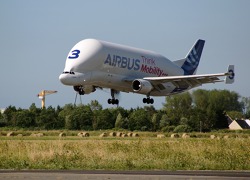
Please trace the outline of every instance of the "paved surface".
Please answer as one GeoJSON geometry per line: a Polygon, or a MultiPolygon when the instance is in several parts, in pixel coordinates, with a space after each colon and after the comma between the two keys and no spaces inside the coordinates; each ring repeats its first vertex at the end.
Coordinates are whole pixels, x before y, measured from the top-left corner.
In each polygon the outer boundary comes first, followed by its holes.
{"type": "Polygon", "coordinates": [[[108,180],[128,180],[132,179],[147,180],[180,180],[184,179],[191,180],[207,179],[212,180],[222,180],[226,179],[233,180],[250,179],[250,171],[108,171],[100,170],[92,171],[70,170],[39,170],[24,170],[20,171],[12,170],[0,170],[0,180],[43,180],[97,180],[101,179],[108,180]]]}

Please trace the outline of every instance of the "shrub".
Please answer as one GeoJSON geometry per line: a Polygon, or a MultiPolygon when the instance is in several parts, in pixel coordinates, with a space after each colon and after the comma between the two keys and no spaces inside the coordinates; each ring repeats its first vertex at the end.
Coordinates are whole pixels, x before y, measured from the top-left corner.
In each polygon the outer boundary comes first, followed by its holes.
{"type": "Polygon", "coordinates": [[[176,127],[175,128],[173,132],[177,133],[184,132],[191,132],[192,130],[192,128],[190,126],[186,125],[179,125],[176,127]]]}
{"type": "Polygon", "coordinates": [[[161,129],[163,132],[173,132],[175,128],[175,126],[166,126],[161,129]]]}

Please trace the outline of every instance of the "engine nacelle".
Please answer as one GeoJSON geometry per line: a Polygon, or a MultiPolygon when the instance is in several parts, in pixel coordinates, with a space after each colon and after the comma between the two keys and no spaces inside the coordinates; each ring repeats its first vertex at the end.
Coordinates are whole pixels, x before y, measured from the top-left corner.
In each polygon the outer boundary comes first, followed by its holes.
{"type": "Polygon", "coordinates": [[[152,84],[148,81],[143,79],[137,79],[132,82],[132,87],[135,92],[139,92],[145,94],[150,93],[153,88],[152,84]]]}

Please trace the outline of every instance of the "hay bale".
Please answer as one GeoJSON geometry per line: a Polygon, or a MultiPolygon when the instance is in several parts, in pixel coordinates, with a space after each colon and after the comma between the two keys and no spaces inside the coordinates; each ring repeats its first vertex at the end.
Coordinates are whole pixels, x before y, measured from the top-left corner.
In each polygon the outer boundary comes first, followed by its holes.
{"type": "Polygon", "coordinates": [[[107,137],[107,133],[105,132],[103,133],[98,137],[107,137]]]}
{"type": "Polygon", "coordinates": [[[230,136],[226,135],[222,138],[227,139],[229,139],[229,137],[230,136]]]}
{"type": "Polygon", "coordinates": [[[183,133],[182,138],[190,138],[190,137],[187,133],[183,133]]]}
{"type": "Polygon", "coordinates": [[[43,137],[45,135],[43,133],[40,133],[36,134],[36,137],[43,137]]]}
{"type": "Polygon", "coordinates": [[[23,137],[23,134],[18,134],[17,137],[23,137]]]}
{"type": "Polygon", "coordinates": [[[89,137],[91,135],[87,132],[84,132],[83,135],[83,137],[89,137]]]}
{"type": "Polygon", "coordinates": [[[111,132],[110,131],[109,136],[115,137],[116,136],[116,132],[111,132]]]}
{"type": "Polygon", "coordinates": [[[59,134],[59,137],[66,137],[66,133],[63,132],[59,134]]]}
{"type": "Polygon", "coordinates": [[[6,136],[9,137],[14,136],[14,133],[13,132],[9,132],[9,134],[8,132],[6,136]]]}
{"type": "Polygon", "coordinates": [[[117,132],[116,135],[117,137],[121,137],[122,135],[122,133],[121,132],[117,132]]]}
{"type": "Polygon", "coordinates": [[[134,135],[132,134],[134,133],[130,132],[126,134],[129,136],[127,137],[132,137],[134,135]]]}
{"type": "Polygon", "coordinates": [[[43,137],[45,135],[43,133],[39,133],[35,134],[36,133],[33,133],[29,136],[34,137],[43,137]]]}
{"type": "Polygon", "coordinates": [[[36,137],[36,135],[37,134],[33,133],[29,136],[34,137],[36,137]]]}
{"type": "Polygon", "coordinates": [[[179,138],[179,134],[175,133],[173,134],[171,134],[171,138],[179,138]]]}
{"type": "Polygon", "coordinates": [[[132,137],[139,137],[139,134],[137,133],[132,133],[132,137]]]}
{"type": "Polygon", "coordinates": [[[215,139],[217,137],[214,135],[210,135],[211,140],[212,139],[215,139]]]}
{"type": "Polygon", "coordinates": [[[123,133],[121,137],[127,137],[129,136],[125,133],[123,133]]]}
{"type": "Polygon", "coordinates": [[[158,133],[157,138],[164,138],[167,137],[163,134],[159,134],[158,133]]]}
{"type": "Polygon", "coordinates": [[[91,135],[87,132],[79,132],[78,135],[80,137],[89,137],[91,135]]]}

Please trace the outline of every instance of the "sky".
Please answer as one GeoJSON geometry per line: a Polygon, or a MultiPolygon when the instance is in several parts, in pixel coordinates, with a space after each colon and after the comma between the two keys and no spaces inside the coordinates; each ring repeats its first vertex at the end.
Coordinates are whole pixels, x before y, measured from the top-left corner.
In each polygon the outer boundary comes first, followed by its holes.
{"type": "MultiPolygon", "coordinates": [[[[249,55],[250,51],[250,0],[191,0],[187,1],[181,0],[104,0],[52,0],[21,0],[0,0],[0,77],[0,108],[4,108],[10,105],[22,108],[29,108],[31,104],[35,103],[37,107],[41,107],[41,102],[36,95],[42,90],[58,90],[56,94],[46,96],[46,106],[56,107],[58,105],[63,106],[70,103],[74,103],[76,95],[72,87],[61,84],[58,78],[64,69],[65,61],[70,49],[78,42],[87,38],[93,38],[154,51],[161,54],[171,60],[177,60],[184,57],[196,40],[200,38],[206,40],[197,74],[221,73],[226,71],[229,64],[235,64],[235,83],[231,85],[223,83],[209,84],[198,87],[204,89],[224,89],[237,92],[240,96],[250,97],[249,71],[250,63],[249,55]]],[[[119,97],[120,101],[119,105],[127,109],[146,106],[141,102],[145,96],[132,93],[121,93],[119,97]]],[[[81,96],[82,104],[87,104],[96,99],[105,108],[114,107],[106,102],[110,97],[110,90],[98,90],[92,94],[81,96]]],[[[156,109],[161,109],[166,101],[164,97],[154,97],[156,109]]],[[[80,103],[79,97],[76,103],[80,103]]]]}

